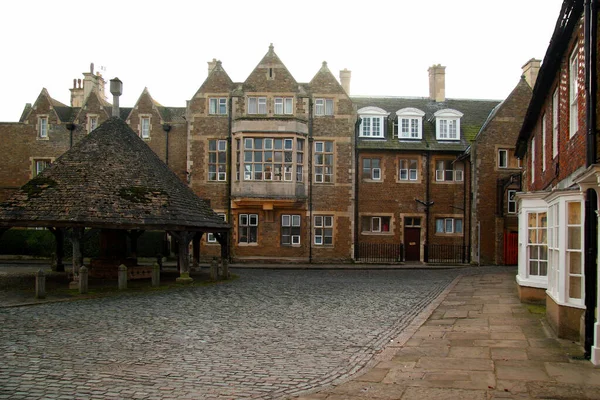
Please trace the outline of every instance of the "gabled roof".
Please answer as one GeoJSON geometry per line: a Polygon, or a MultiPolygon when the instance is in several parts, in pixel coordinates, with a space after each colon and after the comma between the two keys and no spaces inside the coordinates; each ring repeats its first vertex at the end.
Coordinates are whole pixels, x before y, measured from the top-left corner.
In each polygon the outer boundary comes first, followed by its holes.
{"type": "Polygon", "coordinates": [[[345,93],[344,89],[331,72],[327,65],[327,62],[324,61],[321,67],[312,79],[308,85],[311,88],[312,92],[316,92],[320,94],[331,94],[329,93],[338,94],[345,93]],[[317,87],[317,90],[312,89],[317,87]]]}
{"type": "Polygon", "coordinates": [[[26,107],[21,117],[21,122],[28,118],[29,116],[41,101],[42,99],[46,99],[51,107],[51,111],[54,111],[58,119],[62,121],[61,116],[58,110],[64,110],[64,108],[69,108],[66,105],[52,98],[46,88],[42,88],[42,89],[36,100],[32,106],[26,107]]]}
{"type": "Polygon", "coordinates": [[[0,205],[0,226],[84,227],[120,229],[165,230],[182,230],[220,232],[226,231],[229,227],[206,203],[191,191],[128,126],[122,119],[111,118],[79,142],[39,175],[28,182],[8,200],[0,205]]]}
{"type": "Polygon", "coordinates": [[[527,143],[532,133],[532,131],[539,117],[541,109],[550,91],[560,69],[563,57],[568,47],[571,38],[582,15],[584,9],[583,4],[584,0],[564,0],[554,31],[545,55],[533,90],[533,94],[518,138],[515,153],[519,157],[523,157],[527,148],[527,143]]]}
{"type": "Polygon", "coordinates": [[[267,53],[243,83],[243,89],[245,92],[266,91],[298,92],[298,83],[282,62],[274,51],[273,45],[271,44],[267,53]],[[268,76],[271,72],[272,77],[268,76]]]}
{"type": "Polygon", "coordinates": [[[351,96],[352,101],[359,109],[370,106],[381,108],[390,114],[390,119],[395,118],[397,111],[406,108],[415,108],[425,113],[423,121],[423,138],[419,140],[400,140],[393,138],[391,123],[385,139],[367,139],[359,138],[358,145],[360,149],[420,150],[445,151],[464,151],[477,134],[490,113],[500,102],[499,100],[477,100],[447,99],[443,102],[435,102],[426,97],[422,98],[416,97],[373,97],[351,96]],[[438,141],[436,138],[434,113],[445,109],[455,110],[465,114],[460,118],[461,134],[461,140],[455,141],[438,141]]]}

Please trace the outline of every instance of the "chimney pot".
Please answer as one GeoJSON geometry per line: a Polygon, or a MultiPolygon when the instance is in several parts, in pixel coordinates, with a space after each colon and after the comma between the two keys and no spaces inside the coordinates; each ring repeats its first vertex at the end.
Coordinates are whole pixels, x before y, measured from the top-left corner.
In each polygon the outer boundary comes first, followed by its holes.
{"type": "Polygon", "coordinates": [[[110,91],[113,96],[113,100],[112,117],[119,117],[119,97],[122,93],[123,83],[116,77],[110,80],[110,91]]]}
{"type": "Polygon", "coordinates": [[[439,64],[431,66],[428,70],[429,76],[429,96],[430,100],[437,102],[445,102],[445,69],[446,67],[439,64]]]}
{"type": "Polygon", "coordinates": [[[533,88],[537,79],[541,65],[541,60],[533,58],[528,61],[522,67],[522,74],[529,85],[533,88]]]}

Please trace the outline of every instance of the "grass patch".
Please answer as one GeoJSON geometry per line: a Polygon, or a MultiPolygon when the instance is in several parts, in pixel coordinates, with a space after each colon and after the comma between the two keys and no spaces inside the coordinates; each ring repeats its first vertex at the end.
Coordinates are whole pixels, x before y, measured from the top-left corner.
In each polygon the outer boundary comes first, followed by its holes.
{"type": "Polygon", "coordinates": [[[541,305],[529,304],[531,305],[527,305],[527,308],[530,313],[535,314],[545,315],[546,311],[546,307],[542,305],[541,305]]]}

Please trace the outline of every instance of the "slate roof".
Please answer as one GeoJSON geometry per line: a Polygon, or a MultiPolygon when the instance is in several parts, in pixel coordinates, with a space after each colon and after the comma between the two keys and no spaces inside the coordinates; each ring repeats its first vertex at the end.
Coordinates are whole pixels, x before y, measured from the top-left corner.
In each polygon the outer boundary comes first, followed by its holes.
{"type": "Polygon", "coordinates": [[[39,175],[28,182],[12,197],[0,206],[0,226],[84,227],[99,228],[161,230],[184,230],[218,232],[228,231],[229,227],[206,203],[191,191],[121,119],[111,118],[79,142],[39,175]]]}
{"type": "Polygon", "coordinates": [[[378,107],[390,113],[388,118],[389,122],[388,128],[384,139],[369,139],[359,138],[358,148],[363,150],[374,149],[421,151],[425,150],[440,151],[464,151],[474,139],[491,112],[500,102],[500,100],[447,99],[443,102],[435,102],[426,97],[372,97],[350,96],[358,110],[369,106],[378,107]],[[393,137],[393,126],[392,122],[397,120],[396,111],[408,107],[419,109],[425,113],[423,121],[423,138],[419,140],[399,140],[393,137]],[[444,109],[454,109],[464,114],[460,121],[461,135],[461,141],[440,141],[436,140],[434,113],[444,109]]]}

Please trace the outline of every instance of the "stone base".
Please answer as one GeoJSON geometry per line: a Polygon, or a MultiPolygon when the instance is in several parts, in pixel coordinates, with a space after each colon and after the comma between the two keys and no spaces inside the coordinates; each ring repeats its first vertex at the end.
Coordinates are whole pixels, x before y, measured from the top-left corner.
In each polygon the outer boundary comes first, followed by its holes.
{"type": "Polygon", "coordinates": [[[127,269],[128,280],[142,279],[151,278],[152,272],[152,266],[137,266],[137,259],[129,258],[125,259],[92,259],[90,265],[90,277],[96,278],[113,279],[117,279],[118,275],[118,267],[121,265],[125,265],[127,269]]]}
{"type": "Polygon", "coordinates": [[[188,276],[182,276],[177,278],[176,279],[176,283],[179,284],[189,284],[193,282],[193,278],[192,278],[188,276]]]}
{"type": "Polygon", "coordinates": [[[546,289],[526,286],[517,285],[519,298],[521,302],[525,303],[538,304],[542,304],[542,305],[546,303],[546,289]]]}
{"type": "Polygon", "coordinates": [[[554,330],[559,338],[567,339],[575,341],[580,341],[581,316],[586,311],[583,309],[557,304],[550,296],[547,296],[546,303],[546,318],[554,330]]]}
{"type": "Polygon", "coordinates": [[[78,291],[79,287],[79,281],[72,281],[70,282],[69,283],[69,289],[77,289],[78,291]]]}

